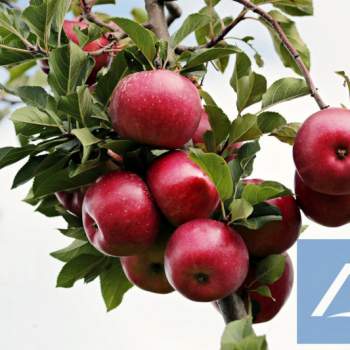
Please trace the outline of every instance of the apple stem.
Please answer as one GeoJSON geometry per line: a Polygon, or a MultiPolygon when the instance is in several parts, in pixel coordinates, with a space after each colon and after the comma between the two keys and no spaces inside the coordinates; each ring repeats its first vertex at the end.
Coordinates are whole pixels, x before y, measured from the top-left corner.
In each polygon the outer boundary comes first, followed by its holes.
{"type": "Polygon", "coordinates": [[[225,322],[227,324],[233,321],[239,320],[247,317],[247,313],[243,302],[241,298],[236,294],[233,294],[220,300],[218,302],[219,307],[225,322]]]}
{"type": "Polygon", "coordinates": [[[247,9],[252,11],[260,16],[275,30],[284,46],[290,54],[292,58],[295,62],[299,68],[309,88],[311,96],[313,97],[321,110],[325,109],[329,107],[323,100],[320,95],[314,83],[309,70],[298,52],[289,40],[287,36],[278,21],[275,20],[270,14],[265,11],[260,7],[254,4],[249,0],[232,0],[243,5],[247,9]]]}

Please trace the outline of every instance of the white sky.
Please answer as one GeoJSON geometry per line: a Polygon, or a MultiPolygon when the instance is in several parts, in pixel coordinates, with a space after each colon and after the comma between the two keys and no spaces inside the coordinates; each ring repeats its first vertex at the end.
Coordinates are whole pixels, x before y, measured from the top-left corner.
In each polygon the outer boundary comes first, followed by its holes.
{"type": "MultiPolygon", "coordinates": [[[[97,281],[85,287],[80,283],[73,289],[55,289],[55,279],[62,265],[49,256],[49,252],[65,246],[69,241],[54,230],[62,225],[61,221],[49,219],[33,212],[31,207],[20,201],[26,194],[26,188],[9,191],[17,166],[0,171],[0,186],[2,197],[0,205],[0,288],[1,292],[0,305],[0,349],[9,350],[48,350],[75,349],[94,350],[98,348],[125,350],[144,349],[161,350],[180,350],[194,349],[209,350],[218,349],[221,334],[224,326],[220,316],[210,304],[201,304],[188,301],[176,293],[166,296],[160,296],[134,289],[127,294],[121,307],[117,310],[106,314],[97,281]]],[[[349,104],[347,92],[343,87],[341,79],[334,74],[337,69],[350,72],[349,27],[349,4],[347,0],[328,1],[315,0],[315,18],[297,18],[300,30],[312,53],[312,73],[324,99],[331,105],[349,104]]],[[[271,349],[308,350],[344,349],[344,346],[296,346],[296,293],[295,288],[293,294],[284,310],[270,323],[257,327],[258,333],[267,333],[271,349]]],[[[262,141],[263,150],[258,157],[254,176],[280,181],[292,188],[294,169],[290,147],[279,143],[270,137],[262,141]]],[[[233,35],[255,35],[257,39],[256,46],[264,55],[266,67],[261,71],[268,76],[270,82],[293,73],[283,68],[273,51],[269,33],[255,22],[246,22],[233,35]]],[[[228,83],[232,67],[225,76],[210,73],[206,81],[206,86],[226,112],[233,116],[235,106],[234,95],[228,83]]],[[[318,109],[312,98],[306,97],[277,108],[289,121],[302,121],[311,113],[318,109]]],[[[303,238],[349,238],[348,226],[338,229],[326,229],[312,223],[303,238]]],[[[0,125],[0,147],[17,144],[11,123],[5,120],[0,125]]],[[[238,13],[239,7],[228,0],[223,0],[219,10],[226,15],[238,13]]],[[[180,4],[188,11],[195,12],[194,1],[181,0],[180,4]]]]}

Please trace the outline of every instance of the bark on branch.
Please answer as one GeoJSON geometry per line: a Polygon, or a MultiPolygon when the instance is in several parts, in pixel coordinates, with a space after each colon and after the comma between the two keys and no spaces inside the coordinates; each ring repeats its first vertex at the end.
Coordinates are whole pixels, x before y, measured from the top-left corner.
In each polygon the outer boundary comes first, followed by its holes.
{"type": "Polygon", "coordinates": [[[230,323],[230,322],[242,319],[248,316],[245,307],[245,306],[242,300],[237,294],[233,294],[223,299],[219,300],[218,304],[222,315],[226,324],[230,323]]]}

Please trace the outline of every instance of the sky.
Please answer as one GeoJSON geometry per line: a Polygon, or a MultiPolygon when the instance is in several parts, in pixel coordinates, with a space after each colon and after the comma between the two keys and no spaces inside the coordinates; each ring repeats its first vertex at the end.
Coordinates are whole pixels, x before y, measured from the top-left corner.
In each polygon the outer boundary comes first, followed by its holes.
{"type": "MultiPolygon", "coordinates": [[[[55,279],[62,265],[49,256],[49,252],[63,247],[70,242],[55,230],[63,225],[60,220],[46,218],[32,211],[31,207],[21,201],[29,188],[10,191],[12,179],[19,165],[0,171],[0,267],[0,311],[0,348],[6,350],[40,350],[77,349],[92,350],[101,347],[123,350],[145,349],[160,350],[196,349],[207,350],[217,349],[224,324],[219,314],[211,305],[190,302],[176,293],[165,296],[160,296],[134,289],[126,294],[122,307],[110,313],[106,314],[97,282],[84,287],[80,282],[74,289],[55,289],[55,279]]],[[[348,0],[336,0],[336,6],[325,0],[315,0],[315,16],[296,19],[299,28],[312,53],[312,75],[322,95],[329,105],[338,106],[342,103],[350,105],[347,92],[335,71],[344,70],[350,73],[350,49],[348,45],[348,0]]],[[[255,166],[254,177],[279,181],[293,188],[294,168],[290,146],[282,144],[270,137],[265,137],[255,166]]],[[[271,322],[256,328],[259,334],[267,333],[271,349],[306,350],[341,350],[343,346],[297,346],[296,341],[296,293],[295,288],[284,310],[271,322]]],[[[246,21],[236,28],[233,34],[237,36],[253,35],[256,39],[255,46],[262,53],[266,63],[263,69],[254,68],[267,76],[270,83],[282,77],[295,76],[293,72],[283,67],[273,50],[271,39],[266,29],[254,21],[246,21]]],[[[236,114],[234,95],[228,83],[233,70],[232,63],[225,75],[210,71],[204,85],[231,118],[236,114]]],[[[317,110],[317,105],[309,96],[275,108],[290,121],[302,121],[317,110]]],[[[305,219],[304,223],[310,225],[302,238],[314,239],[321,238],[350,238],[348,226],[337,229],[328,229],[309,222],[305,219]]],[[[142,6],[142,0],[120,0],[115,7],[105,7],[109,14],[125,17],[133,6],[142,6]]],[[[0,123],[0,146],[17,145],[12,125],[7,119],[0,123]]],[[[241,7],[229,0],[222,0],[218,9],[223,14],[237,14],[241,7]]],[[[182,1],[178,1],[186,14],[196,12],[202,7],[202,1],[182,1]]],[[[295,264],[295,248],[290,251],[295,264]]]]}

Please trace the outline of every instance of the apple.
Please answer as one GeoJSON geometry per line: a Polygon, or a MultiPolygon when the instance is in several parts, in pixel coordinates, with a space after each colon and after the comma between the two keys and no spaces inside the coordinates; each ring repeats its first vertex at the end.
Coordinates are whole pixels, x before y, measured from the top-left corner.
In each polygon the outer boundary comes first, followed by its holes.
{"type": "Polygon", "coordinates": [[[212,180],[201,170],[199,166],[192,161],[184,151],[171,151],[156,159],[148,170],[147,175],[147,182],[154,198],[158,206],[165,216],[173,225],[177,226],[191,220],[199,218],[208,218],[214,213],[219,203],[219,194],[212,180]]]}
{"type": "Polygon", "coordinates": [[[237,157],[237,153],[238,151],[244,143],[242,142],[236,142],[238,143],[233,143],[228,146],[226,150],[227,155],[228,154],[225,158],[225,159],[227,163],[231,161],[236,159],[237,157]]]}
{"type": "MultiPolygon", "coordinates": [[[[298,239],[301,227],[301,213],[293,196],[289,195],[268,200],[265,202],[276,207],[280,210],[282,217],[282,221],[273,221],[269,222],[259,229],[254,230],[241,226],[237,226],[236,229],[240,234],[245,242],[251,255],[258,257],[262,257],[274,254],[281,254],[291,247],[296,241],[298,239]]],[[[244,181],[247,184],[259,184],[263,182],[263,180],[257,179],[249,179],[244,181]]]]}
{"type": "Polygon", "coordinates": [[[249,258],[246,246],[240,236],[231,228],[221,222],[209,219],[196,219],[182,225],[174,232],[169,241],[165,253],[165,269],[167,277],[171,285],[178,291],[186,297],[192,300],[209,302],[223,298],[236,291],[243,283],[247,275],[249,258]]]}
{"type": "Polygon", "coordinates": [[[306,185],[313,190],[319,192],[332,195],[341,195],[350,194],[350,123],[350,110],[339,108],[330,108],[318,112],[314,114],[306,120],[298,132],[295,141],[293,152],[294,159],[298,173],[306,185]]]}
{"type": "Polygon", "coordinates": [[[192,140],[194,144],[204,144],[204,134],[208,131],[212,130],[209,120],[209,117],[206,111],[203,109],[201,113],[201,116],[200,121],[198,127],[192,137],[192,140]]]}
{"type": "Polygon", "coordinates": [[[120,172],[112,172],[99,178],[96,183],[90,186],[85,195],[83,206],[83,222],[85,231],[89,240],[94,247],[106,255],[117,256],[125,256],[136,255],[142,253],[152,246],[156,239],[159,226],[159,214],[154,204],[150,193],[144,181],[137,175],[130,172],[122,171],[120,172]]]}
{"type": "Polygon", "coordinates": [[[166,294],[175,291],[166,278],[164,266],[164,255],[167,241],[163,237],[145,252],[139,255],[125,257],[121,257],[121,261],[122,267],[129,281],[133,284],[144,290],[155,293],[166,294]]]}
{"type": "Polygon", "coordinates": [[[281,277],[276,281],[268,286],[271,292],[272,298],[264,296],[254,291],[258,288],[266,285],[267,284],[262,284],[256,280],[256,270],[255,266],[251,266],[248,275],[247,279],[244,283],[243,289],[247,292],[252,304],[253,319],[254,323],[260,323],[269,321],[277,315],[284,305],[290,295],[293,286],[294,274],[292,262],[288,254],[284,254],[286,258],[284,271],[281,277]]]}
{"type": "Polygon", "coordinates": [[[79,217],[83,216],[82,215],[82,208],[84,196],[84,191],[80,189],[79,190],[71,191],[62,191],[55,193],[55,195],[60,204],[69,212],[79,217]]]}
{"type": "Polygon", "coordinates": [[[295,175],[295,190],[297,202],[299,206],[307,217],[319,224],[330,227],[336,227],[344,225],[350,222],[350,195],[341,195],[335,196],[317,192],[307,187],[298,174],[297,172],[295,175]]]}
{"type": "Polygon", "coordinates": [[[199,125],[202,108],[199,94],[194,84],[188,79],[175,72],[167,70],[153,70],[148,71],[133,73],[124,78],[117,86],[113,94],[110,105],[110,115],[114,129],[122,136],[131,139],[140,143],[169,149],[181,147],[190,140],[199,125]]]}

